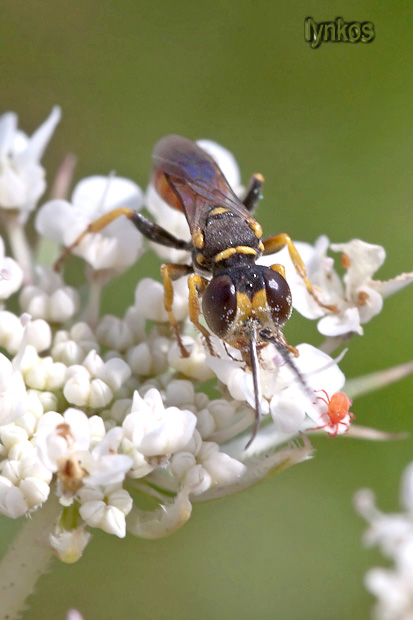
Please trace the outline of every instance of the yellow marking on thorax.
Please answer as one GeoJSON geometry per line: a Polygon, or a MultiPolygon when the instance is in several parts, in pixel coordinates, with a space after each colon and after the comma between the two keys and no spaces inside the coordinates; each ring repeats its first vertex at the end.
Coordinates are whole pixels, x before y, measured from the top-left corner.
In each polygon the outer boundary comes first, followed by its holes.
{"type": "Polygon", "coordinates": [[[204,245],[204,236],[201,230],[199,229],[198,229],[193,232],[192,236],[192,240],[195,247],[199,249],[203,249],[204,245]]]}
{"type": "Polygon", "coordinates": [[[209,215],[212,216],[223,214],[228,212],[228,209],[223,207],[217,207],[210,211],[209,215]]]}
{"type": "Polygon", "coordinates": [[[225,260],[231,256],[236,253],[255,255],[257,255],[256,250],[248,246],[238,246],[234,248],[228,248],[222,251],[215,256],[215,262],[220,262],[221,260],[225,260]]]}
{"type": "Polygon", "coordinates": [[[248,222],[250,227],[253,231],[257,238],[259,239],[261,238],[263,233],[261,225],[255,220],[252,220],[248,222]]]}
{"type": "Polygon", "coordinates": [[[203,264],[205,262],[205,258],[203,254],[202,253],[198,253],[196,256],[196,260],[199,264],[203,264]]]}

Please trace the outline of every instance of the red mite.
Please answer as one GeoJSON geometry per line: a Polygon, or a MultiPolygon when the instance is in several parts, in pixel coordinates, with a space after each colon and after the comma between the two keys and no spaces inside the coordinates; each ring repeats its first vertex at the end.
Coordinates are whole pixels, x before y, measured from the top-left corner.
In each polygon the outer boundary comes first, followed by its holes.
{"type": "Polygon", "coordinates": [[[350,424],[355,418],[354,414],[348,410],[352,406],[352,401],[342,392],[336,392],[330,398],[325,390],[316,390],[316,392],[324,392],[325,398],[319,396],[315,398],[322,401],[327,405],[328,409],[323,415],[328,416],[329,420],[323,425],[307,430],[318,430],[331,426],[335,427],[333,432],[327,434],[331,437],[335,437],[338,433],[340,423],[345,426],[347,431],[350,425],[350,424]],[[344,423],[343,419],[348,415],[349,417],[349,421],[344,423]]]}

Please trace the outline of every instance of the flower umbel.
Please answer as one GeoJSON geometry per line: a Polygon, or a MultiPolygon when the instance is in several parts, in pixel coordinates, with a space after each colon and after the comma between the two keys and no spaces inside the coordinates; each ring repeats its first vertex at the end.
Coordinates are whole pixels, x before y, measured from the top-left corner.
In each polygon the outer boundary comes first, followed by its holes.
{"type": "MultiPolygon", "coordinates": [[[[48,513],[51,522],[49,541],[61,561],[73,562],[80,558],[94,527],[123,538],[128,531],[149,538],[166,536],[189,520],[193,503],[241,491],[270,473],[310,458],[311,445],[305,432],[314,429],[333,435],[346,433],[352,420],[348,408],[333,417],[331,404],[347,385],[336,360],[306,342],[298,346],[297,368],[305,383],[305,390],[271,343],[260,351],[260,409],[263,415],[262,427],[252,446],[244,450],[254,416],[254,386],[252,374],[234,350],[212,337],[216,357],[207,352],[202,338],[188,318],[187,285],[184,277],[175,283],[174,313],[181,327],[183,344],[190,355],[183,358],[169,323],[160,283],[144,277],[137,284],[134,298],[122,317],[100,314],[99,293],[103,284],[135,262],[143,251],[143,238],[125,218],[120,218],[99,234],[87,234],[75,251],[86,263],[90,297],[81,303],[81,294],[48,266],[31,260],[30,277],[23,282],[19,267],[27,274],[27,263],[19,266],[21,253],[16,250],[14,258],[4,258],[4,243],[0,238],[0,296],[4,307],[0,311],[0,418],[0,513],[11,518],[33,514],[33,521],[48,513]],[[213,397],[203,392],[203,382],[215,377],[220,392],[213,397]],[[13,313],[7,305],[7,298],[18,290],[20,310],[13,313]],[[143,510],[138,501],[143,495],[153,503],[153,510],[143,510]]],[[[326,254],[328,241],[322,237],[314,248],[298,243],[323,303],[337,305],[338,316],[327,315],[300,286],[286,257],[287,279],[290,273],[294,305],[308,318],[321,318],[318,329],[329,336],[357,331],[382,308],[382,298],[411,281],[411,274],[382,284],[370,278],[384,258],[384,249],[355,240],[331,247],[347,256],[348,268],[342,285],[326,254]]],[[[133,181],[111,176],[87,178],[76,185],[70,202],[62,199],[46,202],[37,212],[35,225],[40,238],[47,237],[67,248],[90,222],[118,206],[140,209],[143,193],[133,181]]],[[[2,207],[21,209],[23,224],[44,189],[34,171],[60,114],[55,110],[23,152],[14,146],[15,116],[0,120],[0,143],[3,147],[2,207]],[[25,175],[25,199],[17,200],[17,191],[8,179],[24,165],[33,171],[25,175]]],[[[146,206],[153,216],[177,236],[186,223],[181,214],[168,208],[150,187],[146,193],[146,206]]],[[[241,193],[239,172],[233,156],[214,143],[202,143],[219,161],[224,173],[241,193]]],[[[162,254],[169,262],[186,261],[189,253],[162,247],[162,254]]],[[[269,262],[284,262],[280,253],[269,262]]]]}

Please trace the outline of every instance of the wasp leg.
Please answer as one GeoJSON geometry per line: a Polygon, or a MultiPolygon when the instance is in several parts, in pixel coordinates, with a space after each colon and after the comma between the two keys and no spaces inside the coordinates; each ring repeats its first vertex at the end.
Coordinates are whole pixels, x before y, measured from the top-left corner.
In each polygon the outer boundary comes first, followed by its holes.
{"type": "Polygon", "coordinates": [[[243,203],[246,208],[249,212],[253,213],[258,205],[261,193],[261,189],[264,182],[264,178],[261,174],[257,173],[251,177],[243,203]]]}
{"type": "Polygon", "coordinates": [[[172,282],[180,278],[193,272],[192,266],[173,264],[163,264],[161,267],[161,275],[163,280],[164,292],[164,307],[168,314],[169,320],[175,333],[177,341],[182,357],[189,357],[189,353],[185,348],[182,342],[179,326],[172,311],[173,301],[173,286],[172,282]]]}
{"type": "Polygon", "coordinates": [[[192,322],[198,329],[205,338],[209,352],[212,356],[216,356],[210,339],[210,332],[199,322],[200,310],[199,299],[209,282],[208,280],[197,274],[193,274],[188,278],[189,296],[189,317],[192,322]]]}
{"type": "Polygon", "coordinates": [[[308,278],[305,266],[289,235],[284,233],[270,237],[263,241],[264,247],[264,255],[275,253],[287,246],[291,259],[298,274],[303,280],[309,293],[320,306],[333,312],[337,312],[338,308],[334,305],[327,305],[321,302],[321,301],[317,296],[308,278]]]}
{"type": "Polygon", "coordinates": [[[168,247],[190,251],[192,247],[192,242],[179,239],[160,226],[156,224],[139,213],[134,210],[129,217],[130,220],[142,234],[152,241],[168,247]]]}
{"type": "Polygon", "coordinates": [[[92,222],[87,227],[77,238],[72,244],[65,248],[56,261],[54,267],[55,271],[59,271],[64,261],[81,242],[87,234],[91,234],[100,232],[115,220],[121,216],[127,217],[136,227],[145,236],[151,240],[166,246],[178,249],[190,250],[192,246],[190,242],[178,239],[161,227],[146,218],[132,209],[124,207],[120,207],[109,212],[92,222]]]}

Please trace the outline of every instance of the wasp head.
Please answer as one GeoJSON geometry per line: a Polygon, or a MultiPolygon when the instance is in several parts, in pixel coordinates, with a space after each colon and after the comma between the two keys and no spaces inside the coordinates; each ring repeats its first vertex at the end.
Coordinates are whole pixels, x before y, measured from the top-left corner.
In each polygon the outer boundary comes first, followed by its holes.
{"type": "Polygon", "coordinates": [[[291,314],[292,308],[292,302],[290,289],[283,275],[272,268],[253,264],[246,264],[241,266],[231,267],[220,272],[213,277],[205,290],[202,301],[202,308],[205,319],[211,331],[225,342],[239,350],[250,368],[250,349],[251,335],[253,332],[258,350],[269,342],[268,334],[285,344],[282,329],[291,314]]]}

